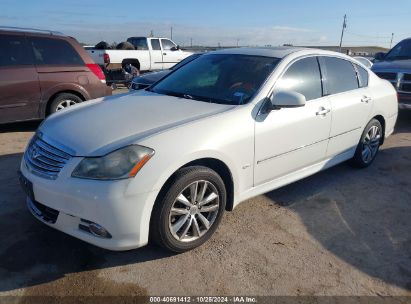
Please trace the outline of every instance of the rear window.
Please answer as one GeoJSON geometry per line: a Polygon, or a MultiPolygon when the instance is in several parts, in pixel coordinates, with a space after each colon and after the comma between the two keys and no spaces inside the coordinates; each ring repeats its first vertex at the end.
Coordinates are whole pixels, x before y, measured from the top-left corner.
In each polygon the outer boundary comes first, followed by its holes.
{"type": "Polygon", "coordinates": [[[132,43],[136,50],[148,50],[147,39],[145,38],[129,38],[128,37],[127,42],[132,43]]]}
{"type": "Polygon", "coordinates": [[[323,57],[326,67],[327,74],[326,76],[327,90],[329,94],[336,94],[357,89],[359,88],[356,72],[352,63],[346,60],[332,57],[323,57]]]}
{"type": "Polygon", "coordinates": [[[30,38],[34,55],[35,63],[38,65],[84,65],[84,63],[80,56],[77,52],[71,45],[71,44],[64,40],[38,37],[30,38]]]}
{"type": "Polygon", "coordinates": [[[32,58],[27,44],[24,36],[6,35],[0,35],[0,66],[9,66],[32,65],[33,63],[32,58]]]}

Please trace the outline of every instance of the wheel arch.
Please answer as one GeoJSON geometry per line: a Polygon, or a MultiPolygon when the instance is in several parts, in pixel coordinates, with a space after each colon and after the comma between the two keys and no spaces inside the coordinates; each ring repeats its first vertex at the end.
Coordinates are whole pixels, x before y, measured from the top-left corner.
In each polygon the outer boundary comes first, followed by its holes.
{"type": "Polygon", "coordinates": [[[84,101],[88,100],[87,99],[83,94],[77,91],[73,90],[64,90],[62,91],[58,91],[54,93],[54,94],[50,96],[46,104],[45,110],[44,111],[44,115],[46,116],[50,114],[50,107],[53,101],[58,95],[67,93],[75,95],[84,101]]]}
{"type": "Polygon", "coordinates": [[[380,140],[381,146],[384,142],[385,138],[385,133],[386,123],[384,117],[381,115],[376,115],[372,118],[378,120],[380,123],[382,127],[382,132],[383,136],[381,138],[381,142],[380,140]]]}
{"type": "Polygon", "coordinates": [[[234,207],[234,182],[232,173],[227,164],[219,159],[210,157],[206,157],[204,158],[200,158],[186,163],[175,170],[168,178],[161,188],[157,197],[156,201],[162,198],[165,193],[170,186],[174,181],[174,177],[177,172],[183,168],[194,166],[203,166],[213,170],[221,177],[223,181],[227,192],[226,211],[232,211],[234,207]]]}
{"type": "Polygon", "coordinates": [[[140,72],[140,66],[141,68],[140,61],[138,59],[134,58],[126,58],[122,60],[122,65],[123,69],[126,64],[130,64],[137,68],[140,72]]]}

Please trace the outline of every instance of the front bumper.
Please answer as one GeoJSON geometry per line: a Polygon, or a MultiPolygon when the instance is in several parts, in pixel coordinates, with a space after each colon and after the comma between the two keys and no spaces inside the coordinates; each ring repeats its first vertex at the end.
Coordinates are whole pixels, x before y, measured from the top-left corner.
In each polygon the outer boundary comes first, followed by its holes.
{"type": "Polygon", "coordinates": [[[113,181],[100,181],[71,178],[70,173],[81,159],[73,159],[60,173],[56,180],[45,179],[31,173],[27,168],[23,159],[20,168],[22,175],[32,183],[35,202],[59,213],[54,223],[41,215],[33,206],[33,202],[28,196],[26,202],[31,213],[38,219],[45,224],[96,246],[111,250],[127,250],[136,248],[146,245],[148,241],[149,223],[151,210],[158,192],[152,191],[137,194],[132,188],[132,179],[113,181]],[[105,228],[112,238],[105,238],[97,236],[79,227],[85,221],[96,223],[105,228]]]}

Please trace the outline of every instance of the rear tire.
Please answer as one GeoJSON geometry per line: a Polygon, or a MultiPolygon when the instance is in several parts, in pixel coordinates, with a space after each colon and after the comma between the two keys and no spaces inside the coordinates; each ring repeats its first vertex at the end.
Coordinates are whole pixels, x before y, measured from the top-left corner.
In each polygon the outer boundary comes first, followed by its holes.
{"type": "Polygon", "coordinates": [[[56,96],[53,100],[50,105],[49,112],[49,114],[52,114],[60,110],[67,108],[76,104],[84,101],[79,97],[78,96],[71,93],[61,93],[56,96]]]}
{"type": "Polygon", "coordinates": [[[371,165],[377,155],[382,141],[383,131],[381,124],[378,120],[372,119],[367,125],[364,130],[355,152],[355,154],[351,161],[352,165],[359,168],[365,168],[371,165]]]}
{"type": "Polygon", "coordinates": [[[178,253],[184,252],[195,248],[201,245],[208,240],[218,227],[225,209],[226,201],[226,191],[224,183],[220,176],[214,171],[206,167],[200,166],[194,166],[181,169],[177,172],[169,183],[168,189],[161,193],[154,206],[150,223],[150,239],[158,245],[168,250],[178,253]]]}

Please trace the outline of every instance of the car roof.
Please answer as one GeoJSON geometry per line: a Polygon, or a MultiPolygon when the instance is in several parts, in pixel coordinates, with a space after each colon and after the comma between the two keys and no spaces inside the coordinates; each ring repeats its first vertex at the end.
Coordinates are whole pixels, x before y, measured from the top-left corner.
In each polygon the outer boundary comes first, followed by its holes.
{"type": "Polygon", "coordinates": [[[23,33],[42,34],[58,36],[66,36],[66,35],[62,33],[57,31],[45,30],[33,28],[26,28],[16,27],[4,26],[0,26],[0,31],[13,32],[23,33]]]}
{"type": "Polygon", "coordinates": [[[231,54],[244,55],[263,56],[268,57],[283,58],[290,54],[300,51],[305,50],[309,50],[305,48],[295,47],[257,47],[253,48],[247,47],[242,47],[240,48],[234,48],[226,49],[210,52],[210,54],[231,54]]]}
{"type": "Polygon", "coordinates": [[[258,47],[253,48],[247,47],[236,48],[226,49],[215,51],[206,54],[222,54],[243,55],[260,56],[277,58],[281,59],[290,55],[296,56],[315,55],[322,55],[338,57],[347,59],[352,60],[352,58],[342,53],[312,48],[294,47],[265,47],[264,48],[258,47]]]}

